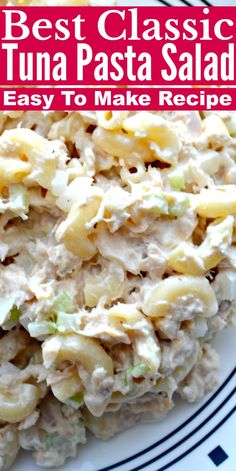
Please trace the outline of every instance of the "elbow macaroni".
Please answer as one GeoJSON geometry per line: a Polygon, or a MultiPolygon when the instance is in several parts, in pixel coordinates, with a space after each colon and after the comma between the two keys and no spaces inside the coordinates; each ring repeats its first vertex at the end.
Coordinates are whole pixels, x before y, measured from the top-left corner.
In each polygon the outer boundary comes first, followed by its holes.
{"type": "Polygon", "coordinates": [[[109,131],[102,128],[97,128],[93,133],[93,141],[96,146],[103,151],[114,156],[119,159],[126,164],[131,166],[137,161],[149,162],[154,161],[156,157],[153,152],[148,145],[148,143],[143,139],[130,135],[121,132],[109,131]]]}
{"type": "Polygon", "coordinates": [[[131,326],[136,323],[140,321],[142,319],[142,315],[141,314],[136,307],[132,305],[124,304],[119,303],[111,308],[108,313],[108,318],[110,322],[118,322],[125,323],[131,326]]]}
{"type": "Polygon", "coordinates": [[[0,420],[11,423],[16,423],[21,421],[24,419],[34,411],[39,401],[41,396],[39,388],[31,384],[20,384],[9,390],[0,387],[0,420]]]}
{"type": "MultiPolygon", "coordinates": [[[[91,399],[91,389],[96,395],[100,392],[94,383],[94,377],[98,374],[104,383],[112,384],[113,378],[113,363],[111,358],[99,344],[96,340],[77,334],[72,334],[68,335],[58,335],[46,340],[43,346],[43,357],[46,368],[54,363],[59,364],[65,361],[76,363],[81,366],[85,372],[86,380],[84,398],[85,403],[90,411],[96,416],[102,415],[106,406],[110,399],[112,390],[110,385],[109,387],[104,386],[102,398],[96,401],[91,399]]],[[[55,395],[65,395],[72,386],[76,390],[76,381],[77,383],[77,393],[81,391],[81,379],[83,383],[83,378],[79,378],[74,377],[71,382],[65,381],[60,388],[54,386],[53,391],[55,395]]],[[[82,373],[80,370],[80,377],[82,373]]]]}
{"type": "Polygon", "coordinates": [[[124,129],[129,133],[133,134],[137,137],[146,139],[149,143],[150,147],[159,159],[170,164],[176,163],[179,150],[180,150],[180,144],[177,135],[171,125],[164,119],[160,116],[145,112],[141,112],[126,119],[123,124],[124,129]]]}
{"type": "Polygon", "coordinates": [[[188,275],[202,275],[207,271],[213,268],[219,264],[225,255],[232,242],[234,222],[233,216],[228,216],[222,220],[218,219],[216,220],[207,227],[206,237],[201,245],[195,247],[189,243],[185,242],[182,243],[168,255],[168,265],[177,272],[188,275]]]}
{"type": "Polygon", "coordinates": [[[174,315],[172,311],[177,303],[182,300],[184,301],[189,297],[197,298],[203,304],[203,316],[210,317],[216,314],[218,306],[215,294],[208,281],[208,280],[203,277],[187,276],[172,276],[158,283],[148,294],[144,302],[143,309],[145,314],[151,317],[161,317],[170,315],[174,315]]]}
{"type": "MultiPolygon", "coordinates": [[[[79,393],[82,394],[83,392],[83,386],[78,373],[75,367],[68,377],[69,378],[62,379],[55,383],[51,384],[51,390],[54,395],[59,401],[67,403],[66,402],[67,400],[79,393]]],[[[47,383],[50,385],[50,382],[47,383]]]]}
{"type": "Polygon", "coordinates": [[[34,175],[35,181],[44,188],[49,189],[51,188],[51,184],[56,172],[56,163],[51,143],[36,133],[28,129],[22,129],[18,128],[13,130],[5,131],[0,138],[0,156],[8,159],[8,155],[14,155],[16,159],[20,157],[19,161],[16,161],[16,171],[21,162],[22,167],[28,174],[30,166],[34,175]],[[9,149],[7,153],[5,149],[9,149]]]}
{"type": "Polygon", "coordinates": [[[224,187],[219,188],[221,189],[204,190],[198,195],[194,199],[194,206],[195,210],[199,216],[206,218],[219,218],[227,216],[236,214],[236,186],[230,184],[230,188],[224,187]]]}
{"type": "Polygon", "coordinates": [[[91,193],[88,198],[87,202],[78,207],[76,203],[72,206],[67,218],[57,229],[57,239],[63,241],[64,245],[76,255],[80,257],[83,260],[89,260],[96,254],[97,250],[89,236],[89,232],[86,226],[97,214],[102,198],[102,193],[91,187],[91,193]]]}
{"type": "Polygon", "coordinates": [[[24,178],[28,176],[30,174],[31,170],[31,166],[29,163],[22,161],[18,161],[14,159],[0,157],[0,171],[1,187],[5,185],[14,184],[22,182],[24,178]]]}
{"type": "Polygon", "coordinates": [[[81,363],[86,370],[91,374],[93,373],[96,368],[103,368],[108,376],[113,376],[113,367],[112,360],[102,347],[93,339],[78,334],[70,335],[57,335],[50,338],[43,343],[43,356],[46,368],[55,361],[59,363],[65,361],[76,362],[81,363]]]}

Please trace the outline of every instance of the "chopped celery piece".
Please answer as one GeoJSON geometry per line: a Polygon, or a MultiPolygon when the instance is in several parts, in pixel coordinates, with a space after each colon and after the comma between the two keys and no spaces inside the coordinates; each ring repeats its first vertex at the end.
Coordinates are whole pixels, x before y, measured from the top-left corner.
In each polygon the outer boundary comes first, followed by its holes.
{"type": "Polygon", "coordinates": [[[32,337],[39,337],[43,336],[57,333],[57,327],[55,323],[48,321],[43,321],[39,322],[31,322],[28,324],[28,328],[29,332],[32,337]]]}
{"type": "Polygon", "coordinates": [[[168,214],[168,204],[165,198],[160,194],[154,192],[147,194],[144,198],[141,207],[147,210],[152,214],[155,216],[159,216],[163,214],[165,215],[168,214]]]}
{"type": "Polygon", "coordinates": [[[67,292],[66,291],[62,291],[57,297],[53,305],[53,309],[52,307],[53,312],[57,314],[57,313],[62,312],[66,312],[70,311],[73,306],[73,303],[71,298],[67,292]]]}
{"type": "Polygon", "coordinates": [[[77,325],[77,319],[76,314],[70,314],[63,312],[59,312],[57,316],[57,327],[59,332],[76,331],[77,325]]]}
{"type": "Polygon", "coordinates": [[[180,193],[178,197],[173,200],[173,202],[170,202],[169,205],[169,215],[173,217],[178,217],[184,214],[186,211],[190,206],[190,200],[188,196],[180,193]]]}
{"type": "Polygon", "coordinates": [[[82,405],[84,401],[84,397],[82,393],[78,393],[69,398],[72,401],[77,403],[81,405],[81,403],[82,405]]]}
{"type": "Polygon", "coordinates": [[[8,320],[9,323],[14,323],[18,321],[20,317],[21,313],[21,310],[15,305],[14,305],[11,310],[10,312],[10,316],[8,320]]]}
{"type": "Polygon", "coordinates": [[[74,408],[75,409],[77,409],[82,406],[84,402],[84,398],[82,393],[77,393],[65,401],[66,404],[74,408]]]}
{"type": "Polygon", "coordinates": [[[129,384],[129,382],[126,372],[122,372],[120,375],[120,379],[124,387],[127,387],[129,384]]]}
{"type": "Polygon", "coordinates": [[[132,376],[133,378],[137,378],[143,376],[148,373],[149,369],[148,366],[141,362],[133,366],[128,369],[128,371],[132,376]]]}
{"type": "Polygon", "coordinates": [[[48,330],[53,334],[57,333],[58,330],[56,324],[53,322],[48,322],[48,330]]]}
{"type": "Polygon", "coordinates": [[[78,393],[74,395],[75,396],[70,397],[70,400],[74,401],[78,403],[82,403],[83,401],[83,395],[82,393],[78,393]]]}
{"type": "Polygon", "coordinates": [[[182,173],[174,172],[170,174],[169,173],[168,178],[171,189],[180,191],[185,189],[185,179],[183,174],[182,173]]]}

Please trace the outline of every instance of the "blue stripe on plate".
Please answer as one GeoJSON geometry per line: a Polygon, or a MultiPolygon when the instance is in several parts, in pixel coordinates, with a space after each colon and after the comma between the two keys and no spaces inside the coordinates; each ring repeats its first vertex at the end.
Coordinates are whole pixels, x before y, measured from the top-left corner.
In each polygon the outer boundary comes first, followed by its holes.
{"type": "MultiPolygon", "coordinates": [[[[135,468],[135,471],[140,470],[144,468],[148,465],[153,463],[157,461],[175,449],[180,445],[184,443],[186,440],[192,436],[206,424],[215,414],[217,412],[221,409],[223,405],[225,405],[232,396],[235,395],[236,389],[235,387],[224,401],[211,413],[209,417],[208,417],[195,429],[177,443],[156,457],[135,468]]],[[[182,454],[178,457],[158,470],[159,471],[163,471],[180,460],[194,450],[219,428],[236,410],[236,405],[224,418],[224,419],[220,422],[207,434],[193,446],[187,450],[182,454]]]]}
{"type": "MultiPolygon", "coordinates": [[[[212,396],[193,414],[185,421],[179,426],[160,440],[156,442],[152,445],[141,451],[123,460],[111,465],[104,468],[99,469],[98,471],[110,471],[115,468],[130,462],[135,459],[145,454],[154,449],[175,435],[187,425],[201,413],[220,393],[231,380],[234,376],[236,372],[236,367],[226,379],[212,396]]],[[[197,428],[200,429],[202,425],[207,422],[207,417],[204,422],[197,428]]],[[[234,391],[230,393],[230,397],[231,397],[234,391]]],[[[221,405],[215,410],[218,410],[222,405],[221,405]]],[[[212,418],[212,414],[208,417],[212,418]]],[[[186,438],[181,439],[185,440],[186,438]]],[[[230,398],[228,397],[227,400],[230,398]]]]}
{"type": "MultiPolygon", "coordinates": [[[[158,469],[158,471],[164,471],[176,463],[181,460],[198,447],[205,441],[221,427],[236,411],[236,405],[217,425],[200,440],[193,446],[185,452],[175,459],[173,460],[169,463],[161,468],[158,469]]],[[[135,468],[135,471],[138,471],[139,468],[135,468]]]]}

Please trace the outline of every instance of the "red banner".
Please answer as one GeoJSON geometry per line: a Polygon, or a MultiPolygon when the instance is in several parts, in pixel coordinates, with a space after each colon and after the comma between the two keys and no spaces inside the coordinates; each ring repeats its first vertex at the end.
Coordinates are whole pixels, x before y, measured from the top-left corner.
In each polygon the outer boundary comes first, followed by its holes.
{"type": "Polygon", "coordinates": [[[38,7],[0,7],[0,85],[14,86],[19,85],[97,85],[160,85],[164,86],[201,84],[206,85],[218,84],[227,85],[236,83],[235,76],[236,7],[214,7],[210,8],[194,7],[174,7],[170,8],[160,7],[38,7]]]}

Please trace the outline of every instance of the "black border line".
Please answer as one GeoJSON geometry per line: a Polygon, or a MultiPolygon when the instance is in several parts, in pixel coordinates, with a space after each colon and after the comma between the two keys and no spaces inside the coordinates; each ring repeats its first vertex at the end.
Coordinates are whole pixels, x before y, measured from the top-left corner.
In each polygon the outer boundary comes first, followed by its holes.
{"type": "MultiPolygon", "coordinates": [[[[134,468],[135,471],[141,470],[142,469],[147,465],[151,464],[157,461],[168,454],[170,452],[171,452],[178,447],[178,446],[183,444],[186,440],[190,438],[197,432],[207,423],[208,423],[211,418],[224,406],[233,395],[235,395],[236,390],[236,386],[231,392],[225,399],[222,403],[220,403],[218,407],[197,427],[185,437],[175,444],[168,449],[164,451],[159,455],[146,462],[141,465],[134,468]]],[[[157,471],[161,471],[168,468],[173,462],[168,463],[170,464],[164,466],[164,468],[159,468],[161,469],[157,471]]],[[[205,437],[207,437],[207,435],[200,440],[204,441],[205,437]]],[[[236,410],[236,406],[232,409],[236,410]]],[[[190,452],[191,448],[190,447],[189,451],[186,452],[190,452]]],[[[192,449],[195,446],[193,445],[192,449]]],[[[183,456],[185,452],[184,451],[183,456]]]]}
{"type": "Polygon", "coordinates": [[[125,459],[104,468],[100,468],[96,471],[110,471],[115,468],[119,466],[123,465],[147,453],[160,445],[173,436],[177,433],[194,419],[213,401],[230,381],[236,373],[236,369],[235,367],[226,379],[210,398],[193,414],[185,421],[181,424],[178,427],[161,439],[143,450],[125,459]]]}
{"type": "Polygon", "coordinates": [[[181,1],[184,5],[192,7],[193,6],[195,5],[193,5],[189,2],[186,0],[181,0],[181,1]]]}
{"type": "Polygon", "coordinates": [[[201,0],[202,2],[203,3],[207,6],[212,7],[210,6],[215,6],[213,5],[209,2],[206,0],[201,0]]]}
{"type": "Polygon", "coordinates": [[[166,6],[170,7],[173,5],[169,4],[166,0],[156,0],[160,2],[158,3],[161,3],[166,6]]]}
{"type": "MultiPolygon", "coordinates": [[[[163,5],[171,7],[172,6],[177,6],[172,4],[171,4],[167,1],[165,0],[157,0],[155,1],[160,1],[158,2],[163,4],[163,5]]],[[[192,4],[187,0],[180,0],[181,2],[187,6],[194,7],[192,6],[197,6],[192,4]]],[[[205,5],[209,7],[214,6],[207,0],[201,0],[201,2],[205,5]]],[[[198,6],[200,6],[199,4],[198,6]]]]}

